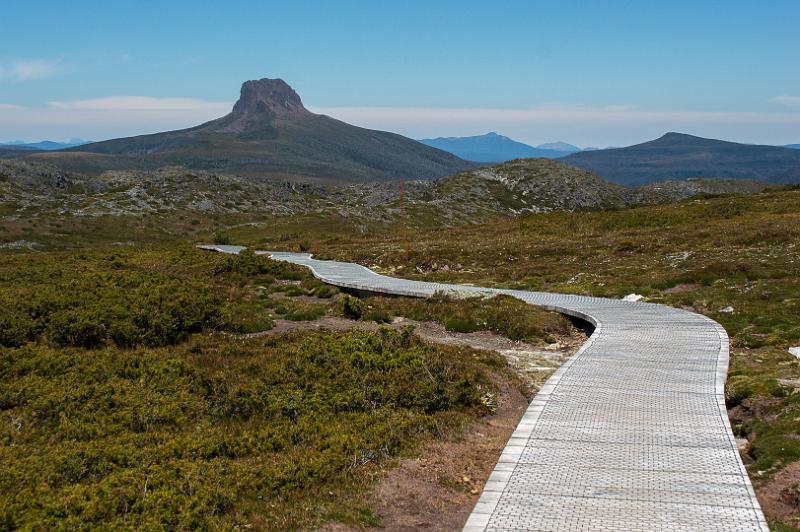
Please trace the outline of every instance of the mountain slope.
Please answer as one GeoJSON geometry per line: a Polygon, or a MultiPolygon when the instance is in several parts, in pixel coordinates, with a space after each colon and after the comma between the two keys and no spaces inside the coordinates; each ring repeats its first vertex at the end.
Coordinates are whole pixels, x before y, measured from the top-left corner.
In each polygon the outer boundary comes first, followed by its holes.
{"type": "Polygon", "coordinates": [[[26,146],[10,145],[0,145],[0,159],[10,159],[22,157],[26,156],[39,151],[38,149],[26,146]]]}
{"type": "Polygon", "coordinates": [[[429,179],[440,177],[468,168],[471,164],[445,152],[426,146],[400,135],[356,127],[323,115],[313,114],[305,108],[296,92],[282,80],[263,79],[243,83],[240,98],[229,115],[188,129],[92,143],[67,150],[33,155],[36,159],[56,164],[64,170],[95,174],[108,170],[150,170],[167,166],[175,166],[262,178],[308,179],[330,181],[356,181],[400,178],[429,179]]]}
{"type": "Polygon", "coordinates": [[[553,149],[541,149],[516,141],[505,136],[491,132],[484,135],[465,137],[444,137],[420,140],[421,143],[446,151],[466,160],[480,162],[501,162],[521,158],[557,158],[565,155],[564,151],[553,149]]]}
{"type": "Polygon", "coordinates": [[[690,177],[703,177],[751,179],[775,183],[786,183],[795,182],[795,176],[800,166],[800,151],[774,146],[749,145],[703,138],[679,133],[668,133],[659,139],[628,147],[576,153],[560,159],[565,163],[592,171],[609,180],[626,185],[636,185],[671,179],[684,179],[690,177]]]}

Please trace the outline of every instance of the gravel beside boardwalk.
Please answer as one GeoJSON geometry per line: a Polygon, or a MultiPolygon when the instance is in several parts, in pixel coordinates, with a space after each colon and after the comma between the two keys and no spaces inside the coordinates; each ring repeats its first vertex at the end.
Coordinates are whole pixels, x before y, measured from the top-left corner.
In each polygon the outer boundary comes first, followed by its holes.
{"type": "MultiPolygon", "coordinates": [[[[590,297],[474,287],[389,278],[356,264],[315,260],[307,253],[260,252],[281,260],[307,266],[321,280],[340,287],[426,298],[441,290],[480,295],[507,294],[538,306],[581,318],[595,325],[594,333],[580,351],[553,374],[535,397],[502,454],[463,530],[591,530],[760,531],[769,530],[739,455],[725,408],[724,390],[730,345],[725,330],[707,317],[661,305],[590,297]]],[[[241,248],[234,246],[205,246],[203,248],[236,254],[241,248]]]]}

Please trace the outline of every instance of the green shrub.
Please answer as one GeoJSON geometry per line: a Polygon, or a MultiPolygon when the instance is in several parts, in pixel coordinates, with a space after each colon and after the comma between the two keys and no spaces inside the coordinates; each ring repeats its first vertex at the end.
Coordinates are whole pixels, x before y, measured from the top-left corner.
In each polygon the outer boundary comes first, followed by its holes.
{"type": "Polygon", "coordinates": [[[232,243],[230,236],[224,233],[215,233],[213,236],[213,240],[214,244],[223,245],[231,245],[232,243]]]}
{"type": "Polygon", "coordinates": [[[289,280],[302,280],[312,277],[307,269],[303,267],[285,262],[275,261],[264,255],[256,255],[251,249],[244,249],[235,255],[225,254],[220,256],[214,268],[214,275],[239,274],[263,284],[270,284],[274,279],[289,280]]]}
{"type": "Polygon", "coordinates": [[[370,315],[380,317],[380,321],[391,321],[392,314],[420,321],[435,321],[442,324],[449,331],[467,333],[483,330],[488,330],[515,340],[551,343],[557,335],[569,335],[571,328],[570,322],[565,318],[557,314],[541,310],[509,296],[500,296],[487,299],[478,297],[456,299],[446,294],[436,294],[430,299],[375,297],[370,299],[370,315]]]}
{"type": "Polygon", "coordinates": [[[324,306],[320,305],[307,303],[305,304],[296,305],[286,311],[284,315],[285,319],[293,321],[310,321],[317,320],[325,314],[326,310],[324,306]]]}
{"type": "Polygon", "coordinates": [[[301,296],[307,294],[301,287],[294,285],[283,285],[276,288],[275,291],[284,293],[287,297],[296,297],[301,296]]]}
{"type": "Polygon", "coordinates": [[[388,311],[381,309],[372,308],[368,308],[366,312],[362,317],[363,320],[368,321],[373,321],[380,324],[383,323],[389,323],[393,320],[388,311]]]}
{"type": "Polygon", "coordinates": [[[361,319],[368,309],[368,305],[363,301],[347,294],[344,294],[341,299],[340,302],[341,313],[347,318],[356,320],[361,319]]]}
{"type": "Polygon", "coordinates": [[[465,333],[469,333],[477,331],[481,329],[481,325],[472,319],[461,317],[455,317],[451,318],[446,318],[443,323],[446,330],[456,332],[465,333]]]}
{"type": "Polygon", "coordinates": [[[325,299],[330,298],[337,294],[339,292],[337,288],[327,284],[323,284],[322,286],[317,287],[312,290],[311,295],[316,297],[325,299]]]}
{"type": "Polygon", "coordinates": [[[486,370],[485,355],[423,344],[408,333],[384,330],[379,332],[322,333],[254,338],[235,342],[217,335],[200,335],[182,346],[152,349],[54,349],[32,344],[16,349],[0,348],[0,415],[9,422],[0,425],[0,498],[0,527],[23,529],[237,529],[252,524],[259,529],[315,529],[326,520],[348,518],[355,527],[375,521],[373,515],[363,511],[363,492],[387,459],[410,451],[433,435],[447,434],[488,409],[481,401],[482,392],[493,389],[486,370]]]}
{"type": "Polygon", "coordinates": [[[753,392],[749,378],[745,376],[740,375],[736,376],[731,376],[726,383],[726,401],[729,408],[732,408],[740,404],[746,399],[752,396],[753,392]]]}
{"type": "Polygon", "coordinates": [[[260,302],[253,284],[260,282],[274,282],[273,274],[295,276],[299,273],[295,269],[249,252],[234,256],[219,255],[188,248],[170,248],[155,250],[143,249],[85,252],[77,254],[39,255],[17,255],[0,261],[0,346],[16,347],[40,339],[55,346],[97,347],[110,342],[122,347],[173,345],[202,330],[222,328],[234,332],[253,332],[271,328],[273,321],[262,312],[266,306],[260,302]]]}
{"type": "Polygon", "coordinates": [[[338,293],[338,289],[315,278],[311,278],[302,281],[301,285],[306,291],[308,295],[320,298],[329,298],[338,293]]]}

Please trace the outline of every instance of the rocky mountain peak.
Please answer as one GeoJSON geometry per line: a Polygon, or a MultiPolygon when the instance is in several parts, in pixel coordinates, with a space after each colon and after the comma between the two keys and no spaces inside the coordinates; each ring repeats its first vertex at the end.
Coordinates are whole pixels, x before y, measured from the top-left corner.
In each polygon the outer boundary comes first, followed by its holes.
{"type": "Polygon", "coordinates": [[[242,84],[240,96],[233,109],[233,114],[254,115],[270,115],[274,117],[288,117],[310,113],[303,105],[299,96],[283,79],[276,79],[262,78],[264,79],[246,81],[242,84]]]}

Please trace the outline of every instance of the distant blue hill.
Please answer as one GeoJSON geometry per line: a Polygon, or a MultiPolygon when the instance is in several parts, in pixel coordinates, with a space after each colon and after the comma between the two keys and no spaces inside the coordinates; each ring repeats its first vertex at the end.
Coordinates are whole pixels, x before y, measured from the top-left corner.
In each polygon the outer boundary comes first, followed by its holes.
{"type": "Polygon", "coordinates": [[[784,147],[792,149],[800,149],[800,144],[788,144],[790,145],[785,145],[784,147]]]}
{"type": "MultiPolygon", "coordinates": [[[[465,137],[443,137],[431,139],[423,139],[418,142],[453,154],[463,159],[476,162],[502,162],[519,158],[559,158],[573,152],[569,150],[537,148],[511,139],[505,136],[492,132],[484,135],[465,137]]],[[[573,146],[563,143],[553,143],[559,146],[573,146]]]]}
{"type": "Polygon", "coordinates": [[[0,146],[12,147],[18,149],[28,149],[50,151],[59,150],[82,145],[91,143],[92,142],[76,138],[66,142],[58,142],[46,140],[38,142],[27,143],[22,141],[16,141],[4,143],[0,143],[0,146]]]}
{"type": "Polygon", "coordinates": [[[681,180],[694,177],[756,180],[776,184],[800,183],[800,150],[777,146],[744,144],[700,137],[674,132],[670,132],[657,139],[624,148],[613,148],[575,153],[561,159],[564,163],[592,172],[609,181],[628,186],[637,186],[665,180],[681,180]]]}
{"type": "Polygon", "coordinates": [[[540,149],[553,150],[561,152],[566,155],[566,154],[578,152],[582,151],[582,149],[574,145],[563,142],[553,142],[551,143],[547,143],[536,146],[536,148],[540,149]]]}

